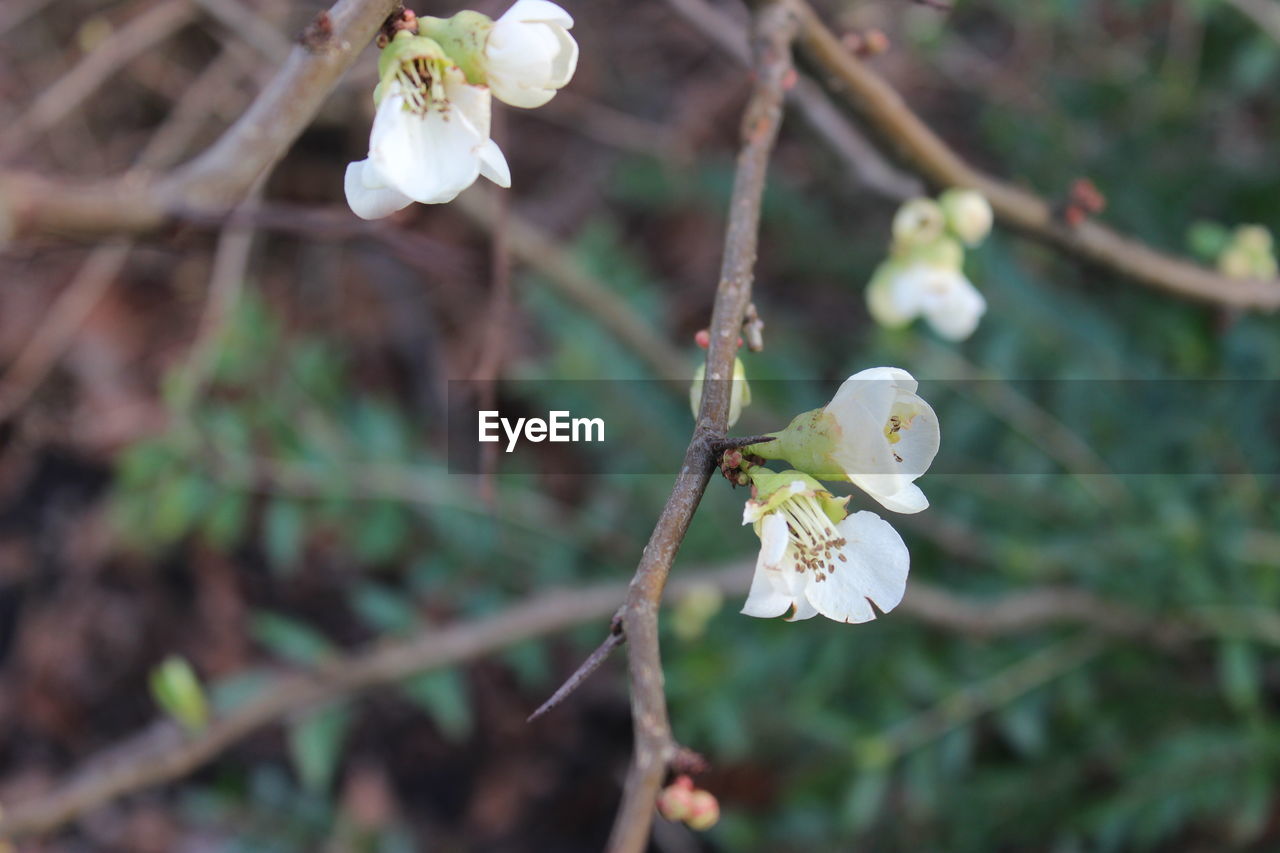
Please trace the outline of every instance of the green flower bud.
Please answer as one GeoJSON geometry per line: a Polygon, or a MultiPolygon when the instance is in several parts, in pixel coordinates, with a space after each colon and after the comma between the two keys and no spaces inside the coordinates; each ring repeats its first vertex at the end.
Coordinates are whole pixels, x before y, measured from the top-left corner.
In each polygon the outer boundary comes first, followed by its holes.
{"type": "Polygon", "coordinates": [[[893,220],[892,230],[895,247],[906,247],[930,243],[944,235],[945,219],[942,209],[937,202],[926,198],[916,198],[908,201],[899,208],[893,220]]]}
{"type": "Polygon", "coordinates": [[[974,246],[982,242],[991,231],[994,215],[990,204],[982,194],[972,189],[953,188],[944,192],[938,199],[948,228],[967,245],[974,246]]]}

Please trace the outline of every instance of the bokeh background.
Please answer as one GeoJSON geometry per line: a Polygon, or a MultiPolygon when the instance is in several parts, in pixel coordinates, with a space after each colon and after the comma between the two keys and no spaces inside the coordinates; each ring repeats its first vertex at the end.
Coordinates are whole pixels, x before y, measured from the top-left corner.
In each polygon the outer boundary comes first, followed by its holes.
{"type": "MultiPolygon", "coordinates": [[[[629,579],[692,423],[681,383],[637,382],[591,415],[646,421],[652,441],[618,462],[566,444],[487,477],[449,475],[445,444],[448,380],[492,376],[528,379],[657,379],[656,364],[695,367],[714,289],[746,73],[670,2],[566,0],[583,53],[576,79],[546,109],[501,111],[497,135],[514,169],[508,212],[486,227],[460,205],[417,207],[376,226],[358,222],[342,203],[341,171],[367,148],[375,51],[369,50],[272,175],[239,225],[188,221],[119,249],[48,235],[12,241],[0,257],[0,808],[38,796],[82,762],[162,717],[148,678],[169,654],[187,659],[222,712],[235,711],[285,671],[324,667],[339,654],[489,615],[550,589],[629,579]],[[94,307],[41,370],[30,365],[62,297],[79,291],[94,307]],[[507,311],[493,311],[511,219],[536,224],[542,271],[513,256],[507,311]],[[124,259],[98,290],[83,281],[111,250],[124,259]],[[616,333],[618,319],[657,341],[641,353],[616,333]],[[585,311],[581,286],[607,297],[585,311]],[[635,475],[637,456],[662,475],[635,475]]],[[[902,175],[869,186],[803,122],[789,115],[769,179],[756,290],[767,348],[743,357],[758,385],[752,423],[774,428],[864,366],[899,364],[934,388],[948,454],[990,461],[992,475],[926,475],[927,513],[895,520],[913,552],[912,585],[968,619],[933,618],[918,603],[863,626],[754,620],[738,615],[739,595],[689,590],[664,613],[664,655],[675,735],[713,764],[698,782],[719,796],[724,818],[706,835],[660,824],[653,850],[1272,850],[1280,846],[1280,613],[1276,421],[1214,384],[1216,429],[1206,432],[1199,407],[1088,393],[1089,383],[1010,384],[1003,379],[1170,380],[1182,401],[1196,379],[1247,379],[1254,394],[1280,373],[1276,319],[1178,302],[1000,230],[966,261],[991,309],[971,341],[948,345],[920,327],[888,334],[868,321],[861,290],[886,249],[902,175]],[[984,625],[1009,598],[1044,593],[1040,617],[984,625]],[[946,392],[946,380],[978,378],[968,394],[946,392]],[[1090,453],[1127,462],[1109,474],[1090,453]]],[[[630,721],[620,655],[563,706],[532,726],[523,720],[604,635],[607,616],[298,714],[238,742],[185,778],[123,798],[21,851],[597,850],[606,836],[630,749],[630,721]]],[[[883,29],[893,46],[873,64],[946,139],[981,167],[1055,198],[1086,176],[1107,196],[1105,221],[1160,248],[1187,255],[1192,222],[1260,223],[1280,232],[1280,3],[959,0],[950,12],[902,1],[821,4],[841,30],[883,29]]],[[[244,109],[318,5],[288,2],[9,0],[0,9],[0,132],[4,167],[86,178],[172,164],[198,151],[244,109]],[[129,31],[143,47],[71,76],[129,31]]],[[[739,525],[743,493],[713,481],[676,564],[676,577],[751,565],[756,539],[739,525]]],[[[534,383],[495,392],[505,414],[541,414],[548,406],[534,383]]]]}

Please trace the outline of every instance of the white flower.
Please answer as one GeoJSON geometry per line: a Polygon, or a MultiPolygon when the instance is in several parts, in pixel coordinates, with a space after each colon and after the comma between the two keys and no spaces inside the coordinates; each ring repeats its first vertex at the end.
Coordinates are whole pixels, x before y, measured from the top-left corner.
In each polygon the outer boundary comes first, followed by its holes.
{"type": "Polygon", "coordinates": [[[890,328],[904,326],[922,314],[940,336],[953,341],[964,340],[974,332],[987,307],[985,299],[959,268],[925,261],[902,262],[890,261],[878,270],[867,290],[867,304],[872,317],[879,323],[890,328]]]}
{"type": "Polygon", "coordinates": [[[381,97],[374,120],[367,160],[350,163],[343,182],[349,206],[357,215],[368,220],[384,217],[414,201],[431,204],[451,201],[482,174],[500,186],[510,187],[510,172],[501,151],[490,138],[490,94],[486,87],[467,83],[465,75],[428,39],[410,37],[394,42],[383,52],[392,51],[378,93],[381,97]]]}
{"type": "Polygon", "coordinates": [[[927,498],[914,482],[927,470],[937,453],[940,442],[939,424],[932,407],[915,393],[918,384],[910,374],[898,368],[879,367],[860,371],[846,380],[823,411],[838,427],[836,439],[827,454],[849,481],[869,494],[886,508],[897,512],[910,513],[920,512],[928,506],[927,498]]]}
{"type": "Polygon", "coordinates": [[[557,91],[568,83],[576,68],[578,57],[578,45],[568,31],[573,25],[573,19],[564,9],[548,0],[519,0],[494,23],[485,45],[483,62],[488,82],[494,96],[512,106],[526,108],[538,107],[550,101],[557,91]]]}
{"type": "Polygon", "coordinates": [[[938,199],[944,214],[948,228],[967,245],[974,246],[981,242],[990,232],[993,224],[994,216],[990,203],[981,193],[971,189],[953,188],[944,192],[938,199]]]}
{"type": "Polygon", "coordinates": [[[849,623],[862,623],[876,618],[872,603],[883,613],[892,610],[904,596],[909,567],[909,551],[893,527],[873,513],[862,511],[834,521],[843,514],[843,502],[820,490],[815,482],[796,471],[771,476],[795,478],[766,499],[749,501],[744,512],[744,524],[753,523],[762,544],[749,594],[741,612],[750,616],[769,618],[793,611],[791,620],[806,619],[818,614],[834,620],[849,623]]]}

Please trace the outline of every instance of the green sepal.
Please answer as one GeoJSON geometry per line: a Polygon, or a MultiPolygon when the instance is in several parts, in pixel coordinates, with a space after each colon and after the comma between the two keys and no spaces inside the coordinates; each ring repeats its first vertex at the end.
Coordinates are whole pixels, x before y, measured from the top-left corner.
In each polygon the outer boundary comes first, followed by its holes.
{"type": "Polygon", "coordinates": [[[494,24],[491,18],[477,11],[464,10],[447,19],[428,16],[418,18],[419,32],[433,39],[442,47],[449,57],[464,73],[469,83],[476,85],[487,85],[487,73],[485,67],[484,53],[489,34],[494,24]]]}
{"type": "Polygon", "coordinates": [[[827,413],[823,407],[797,415],[787,428],[771,435],[775,437],[774,441],[751,445],[743,449],[744,454],[753,454],[768,459],[785,459],[796,469],[818,479],[845,480],[846,476],[842,468],[833,461],[835,451],[839,446],[842,434],[841,428],[835,417],[827,413]]]}

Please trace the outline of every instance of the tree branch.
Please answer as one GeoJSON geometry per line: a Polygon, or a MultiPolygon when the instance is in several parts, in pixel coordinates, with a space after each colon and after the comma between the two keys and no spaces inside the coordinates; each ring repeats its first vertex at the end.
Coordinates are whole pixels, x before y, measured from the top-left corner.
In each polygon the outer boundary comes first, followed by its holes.
{"type": "Polygon", "coordinates": [[[1155,250],[1088,219],[1075,227],[1058,220],[1050,203],[1029,192],[986,175],[964,161],[908,107],[896,91],[843,46],[804,0],[785,0],[800,22],[800,39],[810,58],[828,74],[837,89],[877,135],[907,160],[929,182],[939,187],[962,186],[977,189],[988,198],[997,216],[1006,225],[1092,263],[1152,287],[1190,299],[1237,308],[1273,311],[1280,307],[1280,280],[1242,279],[1230,278],[1155,250]]]}
{"type": "Polygon", "coordinates": [[[42,232],[105,233],[139,233],[156,230],[180,212],[223,212],[243,199],[258,178],[276,163],[311,120],[320,105],[398,3],[394,0],[340,0],[325,13],[331,28],[328,36],[294,47],[274,79],[246,111],[212,146],[186,165],[164,175],[140,171],[96,182],[61,180],[23,173],[0,174],[0,243],[8,236],[42,232]]]}
{"type": "Polygon", "coordinates": [[[792,16],[780,5],[770,4],[758,16],[754,89],[744,114],[720,278],[710,324],[710,339],[702,397],[694,433],[685,455],[681,472],[654,529],[629,588],[622,618],[631,680],[634,753],[608,848],[616,853],[640,853],[649,837],[657,791],[677,750],[668,719],[660,655],[657,617],[661,597],[672,563],[706,487],[714,462],[711,443],[725,434],[730,402],[736,343],[750,299],[766,173],[782,117],[782,106],[792,70],[790,45],[796,29],[792,16]]]}

